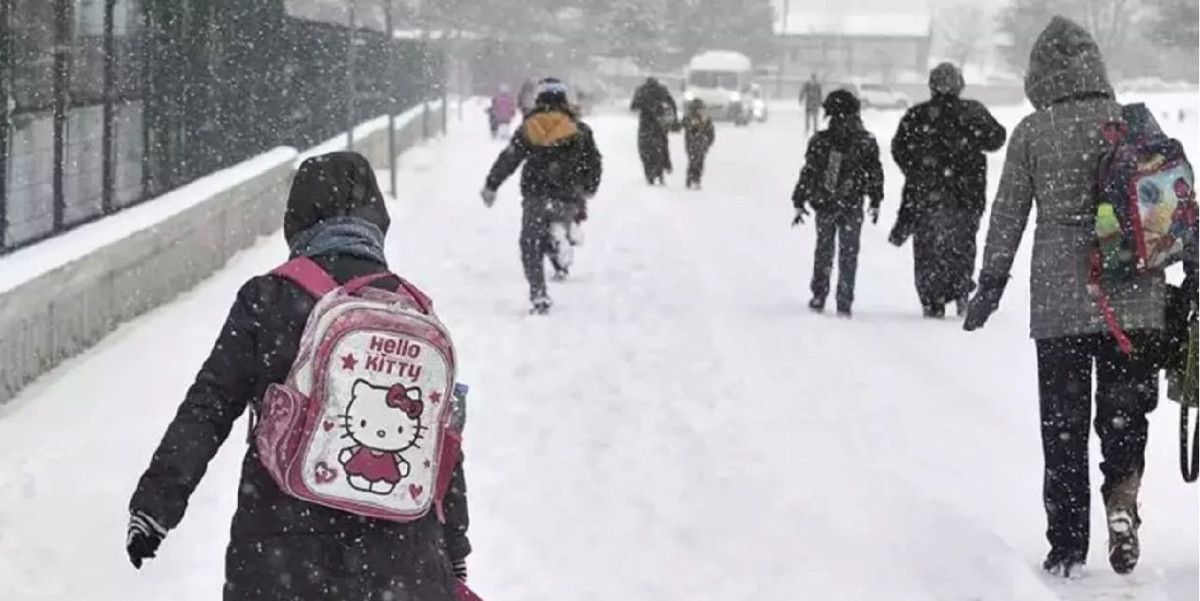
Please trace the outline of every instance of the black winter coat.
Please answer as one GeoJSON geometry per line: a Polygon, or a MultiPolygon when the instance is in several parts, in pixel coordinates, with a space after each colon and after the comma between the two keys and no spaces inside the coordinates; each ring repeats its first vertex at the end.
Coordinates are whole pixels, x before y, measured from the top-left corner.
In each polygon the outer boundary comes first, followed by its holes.
{"type": "MultiPolygon", "coordinates": [[[[284,494],[263,467],[252,444],[245,454],[226,562],[225,601],[340,601],[347,599],[378,601],[450,601],[454,598],[451,562],[469,555],[465,478],[460,464],[445,503],[446,525],[433,515],[409,525],[375,520],[305,502],[284,494]]],[[[270,275],[252,278],[241,288],[213,349],[185,397],[132,497],[130,509],[148,513],[170,530],[182,520],[189,498],[218,450],[245,409],[256,409],[268,385],[284,381],[297,353],[302,331],[316,300],[292,282],[270,275]]],[[[369,166],[360,156],[343,153],[343,158],[322,164],[305,162],[294,183],[287,216],[289,237],[325,218],[343,214],[369,218],[383,229],[387,227],[386,212],[369,166]]],[[[387,270],[385,265],[355,257],[334,255],[313,258],[339,282],[387,270]]],[[[385,279],[378,285],[396,287],[396,281],[385,279]]]]}
{"type": "Polygon", "coordinates": [[[602,173],[602,157],[595,143],[591,129],[585,124],[566,112],[551,109],[539,108],[529,115],[496,160],[487,177],[485,187],[495,191],[524,163],[520,187],[524,197],[575,202],[595,195],[600,185],[602,173]]]}
{"type": "Polygon", "coordinates": [[[678,114],[678,105],[665,86],[657,82],[652,83],[648,82],[639,87],[635,92],[629,108],[639,114],[639,131],[649,133],[660,133],[665,134],[667,130],[663,126],[662,119],[674,120],[678,114]]]}
{"type": "Polygon", "coordinates": [[[940,94],[931,100],[911,108],[902,119],[891,146],[893,158],[905,176],[904,204],[919,210],[921,203],[927,203],[931,192],[942,192],[939,197],[958,204],[956,208],[966,209],[982,216],[986,206],[987,180],[987,161],[984,153],[997,151],[1005,144],[1007,131],[980,102],[940,94]]]}
{"type": "Polygon", "coordinates": [[[716,132],[714,124],[711,118],[704,114],[689,113],[681,120],[680,125],[684,132],[686,150],[689,157],[696,157],[705,156],[715,141],[716,132]]]}
{"type": "Polygon", "coordinates": [[[879,208],[884,198],[884,178],[879,148],[874,136],[864,129],[858,118],[835,118],[828,129],[818,132],[809,143],[803,168],[793,194],[793,205],[797,208],[809,206],[818,211],[862,211],[864,196],[869,198],[871,208],[879,208]],[[835,152],[841,155],[841,166],[838,170],[837,182],[826,185],[827,169],[835,152]]]}

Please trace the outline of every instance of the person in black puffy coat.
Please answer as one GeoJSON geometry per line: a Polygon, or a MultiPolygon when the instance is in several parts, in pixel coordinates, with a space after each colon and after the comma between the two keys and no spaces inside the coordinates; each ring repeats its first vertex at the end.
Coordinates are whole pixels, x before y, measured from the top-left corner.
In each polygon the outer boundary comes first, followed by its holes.
{"type": "MultiPolygon", "coordinates": [[[[262,465],[254,445],[249,445],[244,459],[226,559],[223,601],[452,601],[457,577],[465,580],[469,547],[465,480],[461,463],[457,466],[444,506],[444,523],[435,513],[409,524],[372,519],[302,501],[283,493],[262,465]]],[[[284,381],[296,357],[302,332],[316,300],[292,282],[272,275],[254,277],[242,286],[213,348],[157,448],[130,501],[131,518],[126,550],[136,568],[155,554],[160,543],[183,518],[189,498],[242,412],[256,411],[267,386],[284,381]]],[[[293,257],[310,256],[341,284],[362,275],[388,271],[382,247],[390,219],[370,165],[360,154],[340,152],[305,160],[295,177],[284,217],[284,233],[293,257]]],[[[393,277],[372,285],[395,290],[399,282],[393,277]]]]}
{"type": "Polygon", "coordinates": [[[864,214],[864,197],[869,199],[868,211],[873,223],[877,222],[884,195],[884,178],[878,145],[873,135],[862,124],[860,101],[849,90],[835,90],[822,103],[829,120],[829,127],[819,132],[810,140],[804,165],[792,197],[796,214],[792,225],[801,224],[809,214],[810,206],[816,213],[817,240],[811,288],[813,296],[808,307],[817,312],[824,311],[829,289],[835,254],[838,258],[839,278],[836,295],[838,315],[850,318],[854,301],[858,257],[864,214]]]}
{"type": "Polygon", "coordinates": [[[699,188],[704,174],[706,157],[716,139],[716,131],[711,117],[707,114],[705,104],[701,99],[697,98],[688,103],[686,114],[680,122],[680,128],[684,131],[685,147],[688,158],[688,165],[686,185],[689,189],[693,187],[699,188]]]}
{"type": "Polygon", "coordinates": [[[1007,131],[980,102],[959,97],[965,85],[961,72],[953,64],[943,63],[931,72],[929,84],[933,98],[910,109],[903,118],[892,142],[892,155],[906,177],[899,217],[890,237],[892,243],[900,247],[909,237],[914,237],[914,266],[916,289],[926,317],[937,318],[944,317],[946,304],[956,302],[960,316],[964,313],[968,295],[973,291],[978,232],[986,206],[987,180],[987,152],[995,152],[1005,145],[1007,131]]]}

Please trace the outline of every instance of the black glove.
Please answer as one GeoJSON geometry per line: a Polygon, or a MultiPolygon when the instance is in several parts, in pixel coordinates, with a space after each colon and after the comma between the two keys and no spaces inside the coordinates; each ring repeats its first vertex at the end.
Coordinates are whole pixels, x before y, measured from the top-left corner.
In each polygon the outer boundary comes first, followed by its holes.
{"type": "Polygon", "coordinates": [[[969,332],[977,330],[984,326],[992,314],[997,310],[1009,278],[986,275],[981,275],[979,289],[975,295],[969,302],[963,328],[969,332]]]}
{"type": "Polygon", "coordinates": [[[460,559],[452,561],[452,573],[455,578],[464,583],[467,581],[467,569],[465,557],[464,559],[460,559]]]}
{"type": "Polygon", "coordinates": [[[796,213],[794,218],[792,222],[792,226],[794,227],[799,224],[803,224],[806,217],[810,215],[809,211],[805,206],[801,205],[801,206],[796,207],[796,213]]]}
{"type": "Polygon", "coordinates": [[[872,206],[868,208],[868,213],[871,219],[872,225],[877,224],[879,219],[880,213],[880,208],[877,206],[872,206]]]}
{"type": "Polygon", "coordinates": [[[132,511],[130,519],[127,537],[127,552],[134,567],[140,569],[144,560],[156,556],[156,552],[168,532],[161,524],[148,514],[140,511],[132,511]]]}

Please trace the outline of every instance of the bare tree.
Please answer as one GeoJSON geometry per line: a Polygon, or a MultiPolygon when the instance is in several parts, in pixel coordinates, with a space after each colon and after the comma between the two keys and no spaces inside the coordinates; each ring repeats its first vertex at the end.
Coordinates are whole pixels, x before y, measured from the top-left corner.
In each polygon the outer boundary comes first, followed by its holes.
{"type": "Polygon", "coordinates": [[[934,18],[934,35],[942,41],[946,57],[960,66],[965,66],[972,61],[977,60],[991,43],[994,23],[984,8],[977,4],[961,2],[941,8],[934,18]]]}
{"type": "Polygon", "coordinates": [[[1141,69],[1146,59],[1144,54],[1149,44],[1131,44],[1135,36],[1140,35],[1149,15],[1145,0],[1014,0],[1001,12],[1002,28],[1012,36],[1013,44],[1007,53],[1011,65],[1022,70],[1027,63],[1030,50],[1037,36],[1055,14],[1071,18],[1087,29],[1095,38],[1111,68],[1118,72],[1141,69]]]}

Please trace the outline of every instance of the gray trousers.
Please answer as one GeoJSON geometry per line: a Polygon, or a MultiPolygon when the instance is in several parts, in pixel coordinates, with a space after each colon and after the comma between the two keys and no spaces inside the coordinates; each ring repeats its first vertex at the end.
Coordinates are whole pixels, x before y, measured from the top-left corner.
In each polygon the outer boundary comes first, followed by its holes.
{"type": "MultiPolygon", "coordinates": [[[[521,260],[530,289],[531,298],[545,295],[547,290],[544,263],[547,255],[553,263],[559,260],[561,242],[551,235],[551,226],[556,223],[566,225],[576,221],[582,203],[551,199],[525,198],[522,203],[523,213],[520,241],[521,260]]],[[[555,269],[568,266],[555,264],[555,269]]]]}
{"type": "Polygon", "coordinates": [[[831,211],[818,211],[816,217],[817,241],[811,288],[814,298],[824,300],[828,296],[835,254],[838,258],[838,283],[836,295],[838,306],[848,308],[853,304],[861,231],[864,217],[861,210],[835,210],[831,211]]]}
{"type": "Polygon", "coordinates": [[[811,138],[818,130],[820,126],[820,107],[813,108],[811,107],[805,107],[805,134],[807,138],[811,138]]]}

